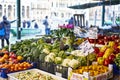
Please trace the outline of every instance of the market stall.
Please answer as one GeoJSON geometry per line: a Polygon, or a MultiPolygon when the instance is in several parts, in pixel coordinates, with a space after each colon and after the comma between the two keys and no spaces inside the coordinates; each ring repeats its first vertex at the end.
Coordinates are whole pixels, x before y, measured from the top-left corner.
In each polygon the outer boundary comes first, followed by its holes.
{"type": "MultiPolygon", "coordinates": [[[[89,29],[87,37],[82,37],[75,36],[74,29],[74,27],[70,25],[61,25],[58,30],[56,30],[52,31],[51,35],[40,37],[42,38],[34,39],[24,40],[11,45],[10,53],[8,50],[9,50],[8,46],[7,46],[1,50],[0,51],[0,67],[1,77],[5,78],[9,78],[13,80],[13,75],[15,78],[14,74],[18,76],[17,74],[21,75],[26,74],[30,75],[32,73],[30,72],[26,72],[30,70],[36,69],[41,72],[39,75],[43,73],[44,74],[45,73],[44,77],[47,78],[44,80],[58,80],[57,77],[61,80],[67,79],[70,80],[80,80],[78,79],[85,80],[94,80],[92,79],[99,80],[106,80],[115,78],[120,75],[120,36],[116,34],[110,35],[97,34],[97,32],[96,28],[89,29]],[[57,78],[55,79],[48,79],[52,77],[50,77],[51,76],[55,76],[52,78],[57,78]],[[46,74],[51,75],[48,77],[46,74]]],[[[38,75],[37,72],[34,76],[38,75]]],[[[17,76],[15,79],[16,80],[16,78],[19,78],[17,76]]]]}

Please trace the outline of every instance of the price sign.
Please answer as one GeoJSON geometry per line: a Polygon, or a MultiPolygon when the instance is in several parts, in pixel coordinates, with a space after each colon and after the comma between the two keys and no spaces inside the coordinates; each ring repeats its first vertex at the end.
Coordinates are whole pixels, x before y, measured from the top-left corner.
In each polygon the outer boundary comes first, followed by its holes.
{"type": "Polygon", "coordinates": [[[91,28],[89,29],[87,34],[90,39],[97,39],[97,35],[98,31],[97,28],[91,28]]]}
{"type": "Polygon", "coordinates": [[[98,76],[97,75],[96,80],[107,80],[107,75],[100,75],[102,76],[98,76]]]}
{"type": "Polygon", "coordinates": [[[73,73],[70,79],[71,80],[83,80],[83,76],[82,75],[73,73]]]}
{"type": "Polygon", "coordinates": [[[88,40],[85,41],[79,45],[78,49],[86,56],[90,53],[92,53],[94,50],[91,44],[90,44],[88,40]]]}
{"type": "Polygon", "coordinates": [[[87,35],[86,34],[86,30],[79,27],[74,27],[74,31],[75,35],[79,36],[80,37],[86,37],[87,35]]]}

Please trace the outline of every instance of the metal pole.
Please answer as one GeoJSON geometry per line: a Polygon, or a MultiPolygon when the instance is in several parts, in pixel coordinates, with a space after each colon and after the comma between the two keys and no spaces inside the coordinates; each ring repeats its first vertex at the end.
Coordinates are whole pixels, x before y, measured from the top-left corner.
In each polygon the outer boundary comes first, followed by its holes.
{"type": "Polygon", "coordinates": [[[21,0],[17,0],[17,39],[20,40],[21,38],[21,0]]]}
{"type": "Polygon", "coordinates": [[[102,26],[104,26],[105,16],[105,0],[101,0],[103,1],[102,12],[102,26]]]}

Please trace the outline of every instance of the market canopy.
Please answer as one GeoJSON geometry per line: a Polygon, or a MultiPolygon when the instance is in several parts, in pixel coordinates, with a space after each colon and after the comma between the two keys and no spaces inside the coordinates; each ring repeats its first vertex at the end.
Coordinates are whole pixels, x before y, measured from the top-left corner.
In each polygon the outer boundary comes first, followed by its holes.
{"type": "Polygon", "coordinates": [[[97,2],[87,3],[79,5],[69,6],[69,8],[76,9],[85,9],[99,6],[106,5],[115,5],[120,4],[120,0],[112,0],[102,1],[100,0],[100,2],[97,2]]]}

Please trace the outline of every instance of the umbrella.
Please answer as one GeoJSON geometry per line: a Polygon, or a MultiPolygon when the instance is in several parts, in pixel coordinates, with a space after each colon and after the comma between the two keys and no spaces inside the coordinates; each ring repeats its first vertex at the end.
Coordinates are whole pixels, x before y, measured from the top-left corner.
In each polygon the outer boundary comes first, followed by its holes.
{"type": "Polygon", "coordinates": [[[94,7],[98,6],[107,5],[105,6],[111,5],[115,5],[120,4],[120,0],[106,0],[108,1],[103,1],[90,3],[87,3],[79,5],[70,6],[67,8],[78,9],[85,9],[94,7]]]}

